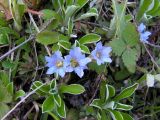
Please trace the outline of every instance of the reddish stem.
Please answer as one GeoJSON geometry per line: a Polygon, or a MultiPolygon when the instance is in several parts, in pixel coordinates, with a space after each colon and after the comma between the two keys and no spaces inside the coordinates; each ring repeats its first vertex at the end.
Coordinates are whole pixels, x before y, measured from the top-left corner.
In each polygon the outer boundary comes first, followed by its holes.
{"type": "Polygon", "coordinates": [[[35,11],[28,8],[27,11],[28,12],[35,15],[39,15],[42,16],[44,14],[41,12],[35,11]]]}

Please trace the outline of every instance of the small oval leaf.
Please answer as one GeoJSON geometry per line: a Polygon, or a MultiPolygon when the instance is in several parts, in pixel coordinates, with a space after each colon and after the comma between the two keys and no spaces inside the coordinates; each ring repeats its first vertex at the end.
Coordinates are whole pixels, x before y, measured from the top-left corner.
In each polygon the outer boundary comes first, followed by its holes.
{"type": "Polygon", "coordinates": [[[88,34],[79,39],[79,43],[82,44],[86,44],[98,42],[101,38],[101,36],[93,33],[89,34],[88,34]]]}
{"type": "Polygon", "coordinates": [[[22,90],[20,90],[16,92],[15,95],[15,100],[16,100],[21,97],[25,95],[25,92],[22,90]]]}
{"type": "Polygon", "coordinates": [[[53,96],[50,96],[46,98],[42,105],[42,111],[43,113],[52,111],[54,107],[54,103],[53,96]]]}
{"type": "Polygon", "coordinates": [[[59,108],[57,105],[57,112],[60,117],[65,118],[66,118],[66,110],[65,106],[64,101],[61,101],[61,106],[59,108]]]}
{"type": "Polygon", "coordinates": [[[71,43],[67,41],[62,41],[58,42],[58,45],[67,50],[70,50],[71,46],[71,43]]]}
{"type": "Polygon", "coordinates": [[[73,84],[69,85],[61,85],[60,88],[60,92],[63,93],[76,94],[76,95],[79,94],[83,93],[85,90],[83,86],[76,84],[73,84]]]}
{"type": "Polygon", "coordinates": [[[50,44],[57,43],[59,39],[59,34],[56,32],[46,31],[42,31],[44,32],[40,32],[37,36],[37,40],[36,38],[37,42],[38,42],[44,45],[49,45],[50,44]]]}
{"type": "Polygon", "coordinates": [[[81,43],[80,47],[83,53],[90,54],[90,51],[88,47],[82,44],[81,43]]]}
{"type": "Polygon", "coordinates": [[[114,99],[114,100],[118,101],[125,98],[130,97],[135,91],[138,87],[138,83],[135,83],[135,84],[131,86],[126,88],[123,90],[122,91],[122,92],[117,95],[114,99]]]}

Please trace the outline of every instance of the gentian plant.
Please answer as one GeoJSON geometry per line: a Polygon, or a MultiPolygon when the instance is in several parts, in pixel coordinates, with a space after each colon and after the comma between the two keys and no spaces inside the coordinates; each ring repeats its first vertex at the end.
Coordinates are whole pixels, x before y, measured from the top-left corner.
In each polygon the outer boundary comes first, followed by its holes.
{"type": "Polygon", "coordinates": [[[158,120],[160,117],[159,87],[160,75],[159,34],[160,0],[0,0],[0,120],[20,119],[29,120],[91,120],[139,120],[144,119],[158,120]]]}
{"type": "Polygon", "coordinates": [[[84,74],[83,70],[86,69],[87,69],[87,64],[92,61],[91,60],[88,56],[88,58],[84,56],[86,55],[82,54],[81,49],[78,47],[74,47],[76,48],[71,49],[69,53],[69,55],[65,56],[65,62],[67,63],[67,67],[66,71],[69,72],[73,72],[74,70],[76,74],[81,78],[84,74]]]}
{"type": "Polygon", "coordinates": [[[47,65],[45,66],[49,67],[49,68],[46,74],[50,74],[57,73],[55,74],[62,76],[60,77],[64,77],[66,70],[67,65],[62,56],[61,52],[60,51],[56,51],[51,57],[46,56],[45,58],[47,62],[47,65]]]}

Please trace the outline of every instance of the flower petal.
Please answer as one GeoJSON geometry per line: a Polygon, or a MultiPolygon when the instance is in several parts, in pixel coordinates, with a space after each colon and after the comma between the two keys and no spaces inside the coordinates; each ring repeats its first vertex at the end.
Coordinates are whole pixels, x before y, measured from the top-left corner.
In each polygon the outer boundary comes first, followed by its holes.
{"type": "Polygon", "coordinates": [[[66,67],[66,72],[73,72],[73,67],[69,66],[66,67]]]}
{"type": "Polygon", "coordinates": [[[47,56],[45,56],[45,61],[50,62],[52,61],[52,58],[47,56]]]}
{"type": "Polygon", "coordinates": [[[52,74],[56,72],[56,67],[54,66],[52,67],[51,67],[48,69],[46,74],[52,74]]]}
{"type": "Polygon", "coordinates": [[[92,61],[91,60],[90,58],[83,58],[85,59],[81,59],[79,62],[80,66],[86,66],[86,64],[87,64],[92,61]]]}
{"type": "Polygon", "coordinates": [[[74,48],[70,50],[70,55],[75,59],[80,59],[86,57],[81,53],[81,49],[78,47],[74,47],[74,48]]]}
{"type": "Polygon", "coordinates": [[[75,70],[76,74],[81,78],[83,77],[84,73],[82,68],[80,67],[76,67],[75,70]]]}
{"type": "Polygon", "coordinates": [[[110,47],[103,47],[102,54],[107,54],[108,55],[112,50],[112,48],[110,47]]]}
{"type": "Polygon", "coordinates": [[[96,49],[98,50],[102,49],[103,45],[102,47],[102,42],[98,42],[96,45],[96,49]]]}
{"type": "Polygon", "coordinates": [[[45,65],[48,67],[53,67],[54,66],[54,62],[49,62],[45,65]]]}
{"type": "Polygon", "coordinates": [[[144,30],[145,32],[146,27],[142,22],[138,27],[138,30],[141,34],[144,30]]]}
{"type": "Polygon", "coordinates": [[[97,51],[98,50],[93,50],[91,53],[91,55],[94,59],[98,57],[96,55],[97,51]]]}
{"type": "Polygon", "coordinates": [[[97,64],[100,65],[104,63],[102,60],[98,59],[97,60],[97,64]]]}
{"type": "Polygon", "coordinates": [[[72,56],[69,55],[65,56],[64,62],[65,66],[69,66],[70,65],[71,57],[72,56]]]}
{"type": "Polygon", "coordinates": [[[62,77],[64,77],[65,74],[65,70],[62,68],[61,67],[58,71],[58,74],[62,77]]]}
{"type": "Polygon", "coordinates": [[[58,57],[56,58],[61,58],[62,56],[61,52],[60,51],[57,51],[53,54],[56,56],[58,57]]]}
{"type": "Polygon", "coordinates": [[[152,34],[151,33],[147,31],[145,32],[140,34],[140,39],[143,43],[144,42],[148,43],[147,39],[150,37],[148,36],[152,34]]]}
{"type": "Polygon", "coordinates": [[[148,37],[151,35],[151,32],[147,31],[143,33],[143,36],[148,37]]]}
{"type": "Polygon", "coordinates": [[[108,57],[102,57],[102,59],[104,62],[108,62],[111,63],[112,61],[112,59],[108,57]]]}

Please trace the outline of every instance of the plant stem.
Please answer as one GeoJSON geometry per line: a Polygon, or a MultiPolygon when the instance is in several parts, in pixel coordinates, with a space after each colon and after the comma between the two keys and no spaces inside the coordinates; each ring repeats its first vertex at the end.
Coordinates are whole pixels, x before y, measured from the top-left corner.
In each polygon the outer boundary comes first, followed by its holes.
{"type": "Polygon", "coordinates": [[[38,87],[34,90],[29,93],[27,94],[29,95],[27,95],[13,107],[7,114],[4,115],[6,116],[2,116],[4,117],[0,120],[5,120],[7,116],[9,116],[20,104],[24,102],[27,98],[33,94],[43,86],[47,83],[42,84],[42,85],[38,87]]]}

